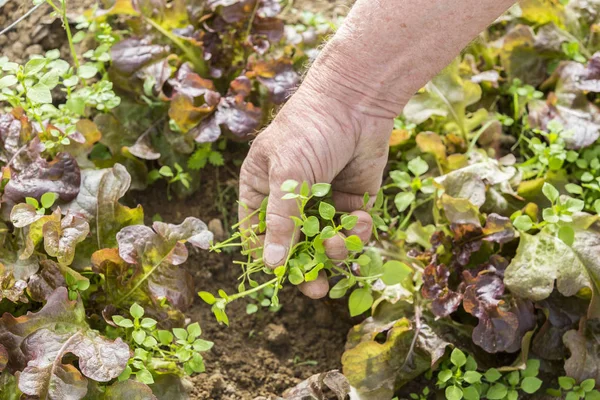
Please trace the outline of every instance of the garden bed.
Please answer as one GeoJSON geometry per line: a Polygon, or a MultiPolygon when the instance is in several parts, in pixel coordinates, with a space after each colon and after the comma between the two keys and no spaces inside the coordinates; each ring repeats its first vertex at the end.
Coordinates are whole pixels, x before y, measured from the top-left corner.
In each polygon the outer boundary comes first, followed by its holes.
{"type": "MultiPolygon", "coordinates": [[[[280,188],[298,207],[299,240],[283,263],[273,270],[264,264],[260,236],[267,230],[266,201],[240,225],[236,225],[240,166],[253,139],[284,104],[326,38],[336,30],[351,1],[278,0],[108,0],[89,12],[95,0],[39,0],[44,4],[0,41],[0,203],[0,398],[24,398],[121,400],[135,393],[141,400],[232,399],[326,399],[360,394],[361,399],[513,400],[545,397],[600,400],[600,126],[600,5],[586,0],[524,0],[499,19],[411,99],[394,122],[387,168],[380,193],[364,196],[363,207],[374,223],[372,240],[351,234],[359,217],[336,210],[329,183],[285,181],[280,188]],[[305,298],[295,287],[325,274],[331,286],[327,297],[318,301],[305,298]],[[341,239],[348,254],[340,259],[328,257],[327,239],[341,239]]],[[[32,5],[10,0],[0,11],[0,28],[24,14],[32,5]]]]}

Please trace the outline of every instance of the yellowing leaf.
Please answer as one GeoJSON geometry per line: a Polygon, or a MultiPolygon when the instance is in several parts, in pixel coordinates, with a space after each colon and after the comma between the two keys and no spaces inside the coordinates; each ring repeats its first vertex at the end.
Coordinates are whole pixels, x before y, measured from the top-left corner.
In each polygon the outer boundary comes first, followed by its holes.
{"type": "Polygon", "coordinates": [[[402,129],[394,129],[391,134],[389,145],[391,147],[404,144],[410,139],[411,135],[410,131],[409,131],[402,129]]]}

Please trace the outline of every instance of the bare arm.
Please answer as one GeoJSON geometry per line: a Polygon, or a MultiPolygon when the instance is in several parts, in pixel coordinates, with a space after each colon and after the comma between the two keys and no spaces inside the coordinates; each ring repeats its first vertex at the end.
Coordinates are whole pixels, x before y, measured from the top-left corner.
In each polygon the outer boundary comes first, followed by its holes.
{"type": "Polygon", "coordinates": [[[346,102],[351,106],[358,106],[362,112],[377,116],[392,118],[398,115],[411,96],[454,59],[465,46],[513,4],[515,0],[358,0],[341,28],[327,45],[310,70],[306,84],[346,102]]]}
{"type": "MultiPolygon", "coordinates": [[[[334,202],[338,210],[350,212],[361,208],[364,193],[377,194],[387,160],[389,136],[393,126],[393,120],[415,92],[456,57],[464,46],[512,4],[513,0],[358,0],[344,24],[327,45],[312,67],[303,83],[270,125],[255,141],[242,167],[240,179],[240,201],[249,208],[239,207],[240,219],[259,208],[263,199],[268,195],[267,226],[263,258],[267,266],[276,267],[283,263],[288,253],[291,238],[298,234],[290,217],[298,213],[295,202],[282,200],[281,184],[288,178],[311,183],[324,182],[332,184],[334,202]]],[[[327,294],[328,284],[325,272],[321,271],[320,279],[301,286],[301,290],[311,297],[318,298],[327,294]]],[[[342,236],[335,236],[325,242],[327,254],[331,259],[344,259],[347,254],[342,236]]],[[[369,214],[358,210],[359,223],[348,234],[358,235],[364,242],[369,240],[372,224],[369,214]]]]}

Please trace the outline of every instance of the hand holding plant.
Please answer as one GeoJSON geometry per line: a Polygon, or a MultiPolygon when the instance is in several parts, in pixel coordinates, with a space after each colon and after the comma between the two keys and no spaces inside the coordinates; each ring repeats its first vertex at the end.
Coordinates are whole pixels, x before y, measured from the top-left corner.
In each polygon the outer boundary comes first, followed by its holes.
{"type": "MultiPolygon", "coordinates": [[[[283,264],[290,250],[297,241],[299,232],[290,216],[299,216],[299,211],[295,202],[286,201],[281,186],[288,178],[311,184],[322,182],[332,184],[333,203],[338,211],[353,212],[363,207],[363,197],[366,192],[373,197],[378,192],[387,157],[389,135],[393,121],[363,114],[343,103],[329,99],[307,82],[290,100],[267,129],[256,139],[242,167],[240,179],[240,201],[239,216],[244,229],[257,222],[257,217],[246,218],[259,209],[266,196],[269,200],[266,212],[266,235],[259,240],[264,243],[264,262],[273,269],[283,264]]],[[[372,222],[367,213],[357,211],[358,223],[346,234],[359,236],[363,242],[369,240],[372,222]]],[[[303,291],[311,297],[323,297],[327,292],[327,285],[323,275],[303,291]]],[[[341,259],[343,249],[340,240],[334,238],[327,243],[329,254],[341,259]]]]}

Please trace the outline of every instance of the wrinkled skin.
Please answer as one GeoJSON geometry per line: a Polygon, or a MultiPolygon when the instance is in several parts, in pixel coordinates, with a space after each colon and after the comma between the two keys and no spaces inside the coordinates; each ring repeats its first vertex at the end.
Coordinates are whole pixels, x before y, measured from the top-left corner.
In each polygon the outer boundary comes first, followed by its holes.
{"type": "MultiPolygon", "coordinates": [[[[388,154],[388,142],[393,123],[390,118],[370,116],[342,102],[328,98],[309,82],[305,83],[283,108],[268,128],[257,136],[242,167],[240,179],[240,201],[249,208],[239,207],[240,220],[258,208],[265,197],[269,195],[264,255],[265,263],[272,268],[281,265],[287,255],[292,237],[297,234],[290,216],[299,214],[295,201],[280,200],[284,194],[279,187],[287,178],[312,183],[331,183],[336,209],[346,212],[352,212],[359,217],[359,223],[346,235],[358,235],[365,243],[369,240],[372,229],[372,221],[368,213],[360,210],[363,206],[363,197],[366,192],[374,197],[379,189],[388,154]]],[[[323,271],[317,280],[300,286],[300,290],[309,297],[318,298],[325,296],[328,290],[326,275],[323,271]]],[[[327,256],[333,259],[344,259],[347,255],[342,237],[335,237],[325,241],[327,256]]],[[[257,221],[248,221],[247,225],[257,221]]]]}
{"type": "MultiPolygon", "coordinates": [[[[315,61],[302,85],[267,129],[258,136],[242,168],[240,179],[240,199],[250,210],[240,209],[241,218],[259,207],[265,196],[269,197],[264,255],[265,264],[276,266],[284,260],[294,234],[294,226],[289,217],[297,212],[294,202],[282,201],[281,183],[287,179],[300,181],[333,183],[335,206],[340,210],[349,211],[360,209],[365,191],[374,195],[379,188],[386,159],[389,136],[393,125],[393,118],[398,115],[411,96],[454,58],[472,39],[511,5],[514,0],[486,0],[483,8],[480,0],[452,1],[448,0],[399,2],[395,0],[358,0],[339,29],[315,61]]],[[[324,296],[328,290],[325,275],[310,285],[300,288],[304,293],[315,298],[324,296]]],[[[363,213],[354,232],[373,223],[363,213]]],[[[334,252],[340,241],[328,243],[328,253],[334,252]]],[[[366,228],[360,238],[367,240],[366,228]]]]}

